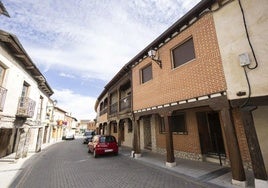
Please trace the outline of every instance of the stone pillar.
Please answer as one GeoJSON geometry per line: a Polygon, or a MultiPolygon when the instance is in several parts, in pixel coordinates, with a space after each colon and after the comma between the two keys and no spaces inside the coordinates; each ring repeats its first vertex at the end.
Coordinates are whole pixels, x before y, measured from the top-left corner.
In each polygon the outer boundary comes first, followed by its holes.
{"type": "Polygon", "coordinates": [[[158,122],[158,116],[157,114],[153,114],[151,118],[151,137],[152,147],[152,151],[156,152],[156,134],[158,122]]]}

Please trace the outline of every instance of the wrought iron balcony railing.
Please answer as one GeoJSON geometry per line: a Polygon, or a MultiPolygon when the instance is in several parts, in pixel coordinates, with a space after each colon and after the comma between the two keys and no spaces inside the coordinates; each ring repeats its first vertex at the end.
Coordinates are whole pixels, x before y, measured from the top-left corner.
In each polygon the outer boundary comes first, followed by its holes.
{"type": "Polygon", "coordinates": [[[112,114],[117,113],[118,103],[119,102],[116,102],[110,106],[110,114],[112,114]]]}
{"type": "Polygon", "coordinates": [[[4,107],[5,99],[6,99],[7,89],[0,86],[0,111],[3,111],[4,107]]]}
{"type": "Polygon", "coordinates": [[[29,118],[33,117],[36,103],[35,101],[27,97],[20,97],[18,107],[16,116],[20,117],[24,117],[29,118]]]}
{"type": "Polygon", "coordinates": [[[107,107],[105,108],[100,111],[100,115],[102,115],[106,113],[107,113],[108,110],[107,107]]]}

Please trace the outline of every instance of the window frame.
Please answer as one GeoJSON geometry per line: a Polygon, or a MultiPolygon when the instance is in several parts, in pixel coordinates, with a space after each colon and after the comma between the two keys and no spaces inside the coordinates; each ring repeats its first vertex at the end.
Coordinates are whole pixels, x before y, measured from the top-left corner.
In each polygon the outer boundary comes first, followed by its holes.
{"type": "Polygon", "coordinates": [[[153,79],[153,72],[152,63],[150,63],[144,66],[140,69],[140,83],[143,84],[144,84],[153,79]],[[151,67],[151,78],[149,78],[149,79],[145,81],[143,75],[143,70],[144,70],[149,67],[150,67],[151,67]]]}
{"type": "Polygon", "coordinates": [[[0,75],[0,86],[2,86],[3,85],[6,72],[6,67],[2,65],[1,61],[0,64],[0,70],[1,68],[0,75]]]}
{"type": "Polygon", "coordinates": [[[176,134],[188,134],[187,125],[186,117],[186,113],[184,112],[174,112],[176,113],[172,114],[170,122],[172,130],[173,133],[176,134]],[[183,116],[183,130],[178,130],[180,131],[175,130],[176,126],[175,119],[172,118],[175,118],[177,116],[183,116]]]}
{"type": "Polygon", "coordinates": [[[192,36],[191,36],[187,38],[177,45],[171,49],[171,53],[172,65],[172,69],[175,69],[180,67],[196,59],[196,55],[195,48],[194,40],[192,36]],[[193,47],[192,51],[194,56],[193,58],[189,59],[184,62],[180,64],[176,65],[175,60],[175,55],[174,51],[180,47],[181,47],[187,43],[187,42],[191,40],[192,41],[192,45],[193,47]]]}

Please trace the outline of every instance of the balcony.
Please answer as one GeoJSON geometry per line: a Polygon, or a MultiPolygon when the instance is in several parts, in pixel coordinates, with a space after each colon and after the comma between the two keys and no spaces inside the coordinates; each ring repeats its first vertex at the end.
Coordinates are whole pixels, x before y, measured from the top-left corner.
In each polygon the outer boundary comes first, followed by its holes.
{"type": "Polygon", "coordinates": [[[4,88],[0,86],[0,111],[3,111],[4,107],[5,100],[7,92],[7,89],[4,88]]]}
{"type": "Polygon", "coordinates": [[[114,114],[118,112],[117,111],[118,103],[116,102],[114,103],[110,106],[110,114],[114,114]]]}
{"type": "Polygon", "coordinates": [[[107,113],[108,110],[107,107],[105,108],[100,111],[100,115],[102,115],[106,113],[107,113]]]}
{"type": "Polygon", "coordinates": [[[16,116],[21,117],[29,118],[33,117],[36,103],[35,101],[27,97],[20,97],[18,107],[16,116]]]}
{"type": "Polygon", "coordinates": [[[131,96],[129,95],[121,99],[120,100],[120,111],[122,111],[130,108],[131,106],[131,96]]]}

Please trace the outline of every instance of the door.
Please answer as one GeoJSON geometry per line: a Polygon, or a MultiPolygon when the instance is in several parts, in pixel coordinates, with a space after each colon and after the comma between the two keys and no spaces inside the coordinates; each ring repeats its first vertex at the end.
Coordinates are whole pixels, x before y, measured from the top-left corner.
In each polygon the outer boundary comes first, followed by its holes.
{"type": "Polygon", "coordinates": [[[197,115],[198,127],[201,150],[202,154],[222,156],[225,156],[225,151],[223,139],[221,126],[219,116],[220,115],[216,112],[198,112],[197,115]]]}
{"type": "Polygon", "coordinates": [[[11,152],[8,151],[8,147],[10,142],[10,140],[12,133],[12,129],[2,128],[0,130],[0,158],[5,156],[11,153],[11,152]]]}
{"type": "Polygon", "coordinates": [[[151,117],[144,117],[144,121],[143,119],[144,125],[144,147],[147,149],[151,150],[152,145],[151,136],[151,122],[150,124],[151,117]]]}

